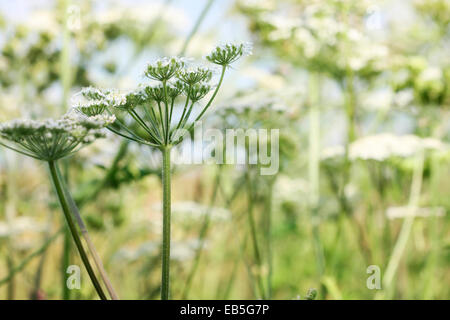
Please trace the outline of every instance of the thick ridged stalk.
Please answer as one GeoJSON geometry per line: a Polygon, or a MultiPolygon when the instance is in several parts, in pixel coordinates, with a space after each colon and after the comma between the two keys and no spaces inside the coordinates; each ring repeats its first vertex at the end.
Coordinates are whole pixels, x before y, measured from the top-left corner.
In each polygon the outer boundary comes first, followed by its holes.
{"type": "Polygon", "coordinates": [[[70,213],[69,205],[64,188],[57,171],[56,163],[52,161],[48,162],[52,180],[59,200],[70,231],[84,265],[95,288],[98,294],[102,300],[108,300],[96,276],[90,263],[87,255],[84,249],[80,238],[77,230],[70,213]]]}
{"type": "Polygon", "coordinates": [[[171,149],[168,145],[161,149],[163,156],[162,178],[163,194],[163,228],[162,251],[162,270],[161,293],[161,300],[169,300],[170,267],[170,249],[171,227],[171,160],[170,155],[171,149]]]}
{"type": "Polygon", "coordinates": [[[91,239],[87,229],[82,219],[77,206],[75,203],[66,186],[57,165],[56,166],[57,173],[63,187],[68,204],[73,217],[75,217],[77,223],[83,238],[86,242],[88,249],[91,254],[95,264],[105,285],[110,296],[114,300],[118,300],[118,297],[114,290],[110,281],[107,275],[102,262],[97,252],[91,239]]]}

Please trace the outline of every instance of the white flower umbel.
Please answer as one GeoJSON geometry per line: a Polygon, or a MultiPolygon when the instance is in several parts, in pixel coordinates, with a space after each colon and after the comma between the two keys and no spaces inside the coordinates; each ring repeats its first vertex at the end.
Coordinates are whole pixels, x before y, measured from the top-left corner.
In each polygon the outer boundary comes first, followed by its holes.
{"type": "MultiPolygon", "coordinates": [[[[422,138],[415,135],[397,135],[389,133],[379,133],[381,134],[372,135],[361,138],[352,143],[349,150],[349,158],[352,160],[370,160],[382,162],[394,157],[405,158],[412,157],[423,151],[429,150],[440,151],[450,151],[449,146],[439,140],[432,138],[422,138]]],[[[345,155],[345,150],[343,146],[335,146],[333,147],[325,148],[322,152],[322,159],[326,160],[342,157],[345,155]]]]}
{"type": "Polygon", "coordinates": [[[104,137],[105,133],[102,129],[114,121],[115,117],[106,115],[98,115],[91,117],[83,116],[72,113],[68,113],[61,118],[56,120],[52,119],[38,120],[26,120],[20,119],[14,120],[0,124],[0,144],[21,153],[40,160],[49,161],[54,161],[71,155],[85,145],[91,143],[97,138],[104,137]]]}
{"type": "Polygon", "coordinates": [[[160,59],[159,59],[153,63],[148,64],[144,73],[148,78],[155,80],[162,81],[166,81],[172,78],[180,69],[184,67],[186,59],[175,57],[169,58],[165,57],[160,59]]]}
{"type": "Polygon", "coordinates": [[[243,56],[250,55],[252,54],[252,44],[247,42],[248,43],[234,44],[225,44],[217,47],[208,55],[206,57],[207,60],[215,64],[225,66],[230,64],[234,62],[243,56]]]}
{"type": "Polygon", "coordinates": [[[413,135],[400,135],[402,136],[387,133],[380,134],[364,137],[355,141],[355,142],[350,145],[350,159],[354,160],[358,159],[365,160],[383,161],[392,157],[410,157],[415,155],[424,150],[443,150],[447,148],[445,144],[438,140],[431,138],[423,138],[413,135]]]}
{"type": "Polygon", "coordinates": [[[407,217],[412,215],[416,217],[424,217],[441,216],[445,216],[446,212],[445,207],[415,207],[412,211],[410,206],[395,206],[387,208],[386,212],[386,216],[390,219],[398,219],[407,217]]]}

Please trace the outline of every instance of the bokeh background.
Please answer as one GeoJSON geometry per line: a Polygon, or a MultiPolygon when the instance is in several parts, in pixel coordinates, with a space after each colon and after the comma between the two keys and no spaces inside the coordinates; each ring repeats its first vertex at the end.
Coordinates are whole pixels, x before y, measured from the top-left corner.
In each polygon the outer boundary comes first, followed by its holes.
{"type": "MultiPolygon", "coordinates": [[[[84,86],[131,88],[144,81],[142,74],[146,62],[163,56],[182,55],[200,59],[218,44],[230,41],[252,41],[253,55],[242,60],[227,74],[223,88],[204,122],[214,128],[280,128],[280,171],[274,176],[260,176],[258,165],[241,166],[208,164],[175,166],[173,182],[172,298],[211,299],[304,299],[311,288],[317,289],[317,299],[450,299],[450,155],[449,150],[450,128],[450,4],[448,0],[281,0],[212,0],[120,1],[19,0],[0,2],[0,119],[58,117],[70,109],[72,96],[84,86]],[[379,267],[381,289],[372,288],[366,281],[379,267]]],[[[114,285],[122,299],[158,299],[160,278],[161,195],[159,158],[151,149],[122,141],[111,134],[64,162],[66,177],[114,285]]],[[[82,289],[66,290],[67,266],[82,263],[65,231],[63,218],[44,165],[0,147],[0,299],[96,299],[96,295],[82,266],[82,289]]]]}

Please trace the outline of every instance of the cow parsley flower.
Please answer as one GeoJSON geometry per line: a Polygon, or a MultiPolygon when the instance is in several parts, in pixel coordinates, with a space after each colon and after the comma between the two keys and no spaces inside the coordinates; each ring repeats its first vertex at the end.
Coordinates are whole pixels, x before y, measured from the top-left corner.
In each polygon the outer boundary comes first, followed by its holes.
{"type": "Polygon", "coordinates": [[[91,143],[98,138],[104,137],[105,133],[102,129],[113,122],[116,117],[105,115],[97,115],[89,117],[71,112],[59,119],[31,120],[26,120],[18,119],[0,124],[0,143],[4,146],[34,158],[47,161],[54,161],[69,156],[85,145],[91,143]]]}
{"type": "Polygon", "coordinates": [[[165,91],[164,87],[162,83],[154,83],[156,84],[151,84],[147,85],[142,88],[148,100],[153,100],[158,103],[162,102],[165,98],[165,91]]]}
{"type": "Polygon", "coordinates": [[[167,94],[171,99],[175,99],[182,94],[183,94],[186,89],[186,85],[181,80],[177,80],[173,81],[172,80],[168,82],[166,87],[167,93],[167,94]]]}
{"type": "Polygon", "coordinates": [[[203,67],[199,66],[200,67],[182,69],[178,72],[177,77],[179,79],[188,85],[192,85],[196,84],[200,82],[206,81],[206,82],[211,80],[213,73],[212,69],[207,67],[203,67]]]}
{"type": "Polygon", "coordinates": [[[364,137],[357,140],[350,145],[350,158],[354,160],[356,159],[382,161],[392,157],[410,157],[415,155],[423,150],[443,150],[447,147],[440,141],[432,138],[423,138],[413,135],[404,135],[400,136],[386,133],[364,137]]]}
{"type": "Polygon", "coordinates": [[[178,71],[185,65],[185,59],[176,57],[169,58],[165,57],[160,59],[153,63],[148,64],[144,73],[148,78],[160,81],[166,81],[175,76],[178,71]]]}
{"type": "Polygon", "coordinates": [[[89,117],[99,115],[104,113],[109,104],[108,103],[105,99],[102,99],[98,100],[94,100],[88,101],[84,103],[80,103],[76,104],[75,109],[85,115],[89,117]]]}
{"type": "MultiPolygon", "coordinates": [[[[352,160],[372,160],[382,162],[394,157],[407,158],[415,155],[422,151],[427,150],[444,151],[449,150],[448,145],[439,140],[432,138],[422,138],[415,135],[397,135],[389,133],[381,133],[375,135],[367,136],[359,139],[350,144],[349,151],[349,158],[352,160]]],[[[330,159],[342,157],[345,153],[344,147],[340,146],[336,146],[334,147],[323,149],[322,156],[323,159],[330,159]]]]}
{"type": "Polygon", "coordinates": [[[234,62],[243,56],[250,55],[252,54],[252,43],[242,43],[240,44],[227,44],[220,46],[216,47],[213,52],[206,56],[207,60],[215,64],[226,66],[234,62]]]}
{"type": "Polygon", "coordinates": [[[193,102],[196,102],[200,100],[208,94],[211,89],[211,87],[209,84],[202,82],[201,83],[197,83],[191,86],[190,90],[190,97],[193,102]]]}

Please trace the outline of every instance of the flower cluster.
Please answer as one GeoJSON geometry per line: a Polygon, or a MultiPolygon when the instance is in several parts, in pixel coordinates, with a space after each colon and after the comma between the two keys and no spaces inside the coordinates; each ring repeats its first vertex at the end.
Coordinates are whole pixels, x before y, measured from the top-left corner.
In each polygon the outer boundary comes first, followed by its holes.
{"type": "Polygon", "coordinates": [[[57,160],[71,155],[84,145],[91,143],[97,138],[104,137],[105,133],[102,129],[115,121],[115,116],[106,115],[84,116],[74,112],[69,112],[59,119],[31,120],[14,120],[0,124],[0,138],[14,144],[13,146],[7,143],[0,142],[2,145],[26,155],[40,160],[51,161],[57,160]]]}
{"type": "Polygon", "coordinates": [[[396,61],[395,66],[391,72],[391,85],[396,92],[408,90],[413,93],[415,102],[417,102],[422,105],[448,105],[448,101],[450,100],[450,90],[448,84],[449,78],[444,69],[429,63],[424,57],[416,56],[412,56],[408,57],[404,57],[396,61]]]}
{"type": "Polygon", "coordinates": [[[185,64],[185,59],[174,57],[169,58],[165,57],[166,58],[159,59],[155,62],[147,65],[146,70],[144,73],[147,77],[154,80],[163,81],[167,81],[175,75],[185,64]]]}
{"type": "Polygon", "coordinates": [[[117,119],[114,126],[107,126],[110,130],[119,135],[134,141],[159,148],[180,143],[185,135],[191,130],[195,122],[199,120],[211,105],[222,83],[225,71],[230,64],[250,52],[250,44],[228,44],[214,49],[212,53],[205,58],[209,61],[222,67],[220,78],[216,85],[210,85],[215,70],[206,66],[190,63],[187,59],[175,57],[160,59],[153,63],[148,64],[143,74],[152,81],[142,84],[135,90],[124,93],[113,90],[103,90],[90,87],[82,90],[79,94],[84,100],[74,106],[78,112],[88,116],[98,115],[105,113],[113,114],[118,110],[125,111],[134,121],[133,127],[126,125],[117,119]],[[201,108],[194,118],[195,110],[194,106],[214,89],[214,91],[207,103],[201,108]],[[178,119],[174,119],[174,109],[178,107],[177,103],[180,97],[184,97],[184,102],[179,105],[180,110],[178,119]]]}
{"type": "Polygon", "coordinates": [[[220,46],[216,47],[214,51],[205,57],[206,59],[212,63],[224,66],[228,65],[239,59],[239,58],[243,56],[252,54],[252,45],[249,43],[244,43],[240,44],[227,44],[220,46]]]}
{"type": "Polygon", "coordinates": [[[205,81],[207,82],[211,80],[213,73],[211,69],[207,67],[197,66],[198,67],[191,68],[187,68],[183,69],[178,72],[177,77],[182,81],[188,85],[193,85],[200,82],[205,81]]]}
{"type": "Polygon", "coordinates": [[[417,8],[419,13],[431,17],[433,20],[444,28],[448,28],[450,21],[450,5],[449,1],[445,0],[415,0],[414,3],[415,7],[417,8]]]}
{"type": "Polygon", "coordinates": [[[202,82],[198,83],[197,83],[191,86],[190,97],[192,101],[196,102],[200,100],[206,96],[211,89],[211,87],[208,83],[202,82]]]}
{"type": "Polygon", "coordinates": [[[337,77],[341,77],[349,70],[363,77],[368,77],[383,71],[389,63],[388,55],[389,51],[387,46],[372,39],[367,33],[360,31],[363,27],[363,19],[369,5],[363,1],[351,1],[351,13],[347,11],[340,1],[332,1],[326,2],[316,1],[294,4],[277,8],[276,2],[272,0],[272,6],[261,6],[260,2],[250,3],[241,0],[240,9],[251,18],[253,28],[264,43],[268,43],[290,60],[301,63],[311,69],[326,71],[337,77]],[[338,17],[342,16],[352,14],[351,24],[338,17]]]}
{"type": "MultiPolygon", "coordinates": [[[[395,157],[404,158],[411,157],[425,150],[444,151],[448,151],[449,150],[448,146],[439,140],[431,138],[423,138],[413,135],[402,135],[400,136],[388,133],[382,133],[361,138],[357,140],[350,145],[349,156],[350,160],[370,160],[382,162],[395,157]]],[[[337,158],[344,155],[344,148],[340,146],[325,149],[322,155],[322,159],[330,159],[337,158]]]]}

